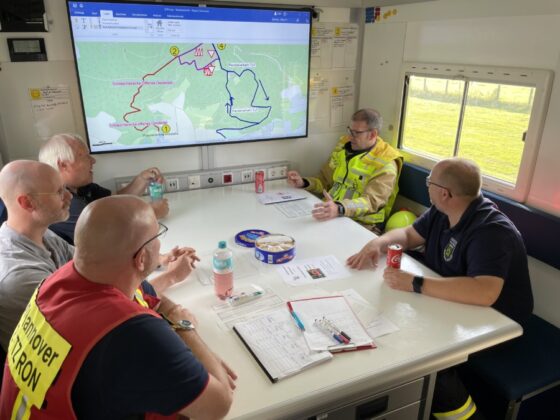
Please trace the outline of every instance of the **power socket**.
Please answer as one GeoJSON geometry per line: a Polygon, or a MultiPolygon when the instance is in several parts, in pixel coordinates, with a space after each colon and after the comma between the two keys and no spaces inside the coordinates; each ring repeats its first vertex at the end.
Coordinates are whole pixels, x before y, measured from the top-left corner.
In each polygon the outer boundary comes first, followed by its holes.
{"type": "Polygon", "coordinates": [[[268,174],[267,178],[270,179],[275,179],[277,176],[277,168],[275,167],[273,167],[268,169],[268,174]]]}
{"type": "Polygon", "coordinates": [[[194,176],[188,176],[188,179],[189,189],[199,189],[201,186],[201,182],[199,174],[194,176]]]}
{"type": "Polygon", "coordinates": [[[243,170],[241,173],[241,182],[245,183],[247,182],[251,182],[255,179],[254,178],[253,170],[249,169],[247,170],[243,170]]]}
{"type": "Polygon", "coordinates": [[[168,192],[177,191],[179,190],[179,179],[177,178],[168,178],[170,179],[166,179],[166,189],[168,192]]]}
{"type": "Polygon", "coordinates": [[[283,177],[282,178],[287,176],[287,172],[288,170],[287,166],[282,166],[277,168],[278,170],[277,172],[279,177],[283,177]]]}

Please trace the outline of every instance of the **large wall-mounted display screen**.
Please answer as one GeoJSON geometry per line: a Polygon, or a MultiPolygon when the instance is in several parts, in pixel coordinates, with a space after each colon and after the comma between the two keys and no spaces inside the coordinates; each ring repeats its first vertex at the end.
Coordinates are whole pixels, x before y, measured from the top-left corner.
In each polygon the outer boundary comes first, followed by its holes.
{"type": "Polygon", "coordinates": [[[311,9],[288,10],[264,8],[187,6],[175,4],[151,3],[67,1],[67,6],[88,139],[92,153],[243,142],[250,141],[306,137],[307,129],[311,19],[311,9]]]}

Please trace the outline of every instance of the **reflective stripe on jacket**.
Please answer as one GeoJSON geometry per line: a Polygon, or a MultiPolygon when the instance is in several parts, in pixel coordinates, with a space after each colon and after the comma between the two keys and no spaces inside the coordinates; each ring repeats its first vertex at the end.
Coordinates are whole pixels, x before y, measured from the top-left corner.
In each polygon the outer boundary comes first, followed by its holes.
{"type": "MultiPolygon", "coordinates": [[[[378,137],[376,144],[371,150],[354,156],[347,162],[345,144],[349,141],[347,136],[342,136],[339,142],[331,155],[329,166],[332,171],[332,185],[328,192],[334,200],[342,203],[345,209],[345,214],[359,222],[368,225],[383,223],[388,217],[398,193],[398,181],[403,165],[403,157],[398,151],[378,137]],[[380,176],[390,172],[395,173],[395,181],[392,191],[386,199],[386,204],[381,208],[372,208],[371,203],[367,195],[368,184],[380,176]]],[[[305,189],[317,194],[321,194],[324,187],[318,178],[306,178],[310,185],[305,189]]]]}

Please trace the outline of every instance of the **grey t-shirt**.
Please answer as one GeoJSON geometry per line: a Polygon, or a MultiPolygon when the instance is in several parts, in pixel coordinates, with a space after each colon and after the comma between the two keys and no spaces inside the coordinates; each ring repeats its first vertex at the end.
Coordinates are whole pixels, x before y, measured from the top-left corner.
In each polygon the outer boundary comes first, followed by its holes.
{"type": "Polygon", "coordinates": [[[27,237],[18,233],[12,229],[4,222],[0,228],[0,344],[6,352],[12,334],[32,294],[40,282],[73,258],[74,248],[65,241],[49,230],[47,230],[43,238],[44,248],[40,247],[27,237]]]}

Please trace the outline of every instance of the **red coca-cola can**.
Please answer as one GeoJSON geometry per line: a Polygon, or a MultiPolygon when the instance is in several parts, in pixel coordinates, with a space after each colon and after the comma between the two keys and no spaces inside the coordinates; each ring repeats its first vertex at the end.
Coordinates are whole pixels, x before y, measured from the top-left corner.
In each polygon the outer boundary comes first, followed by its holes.
{"type": "Polygon", "coordinates": [[[255,172],[255,192],[258,193],[263,193],[265,190],[265,175],[264,171],[260,170],[255,172]]]}
{"type": "Polygon", "coordinates": [[[387,253],[387,266],[393,268],[400,269],[401,263],[401,259],[403,250],[401,245],[397,244],[393,244],[388,246],[387,253]]]}

